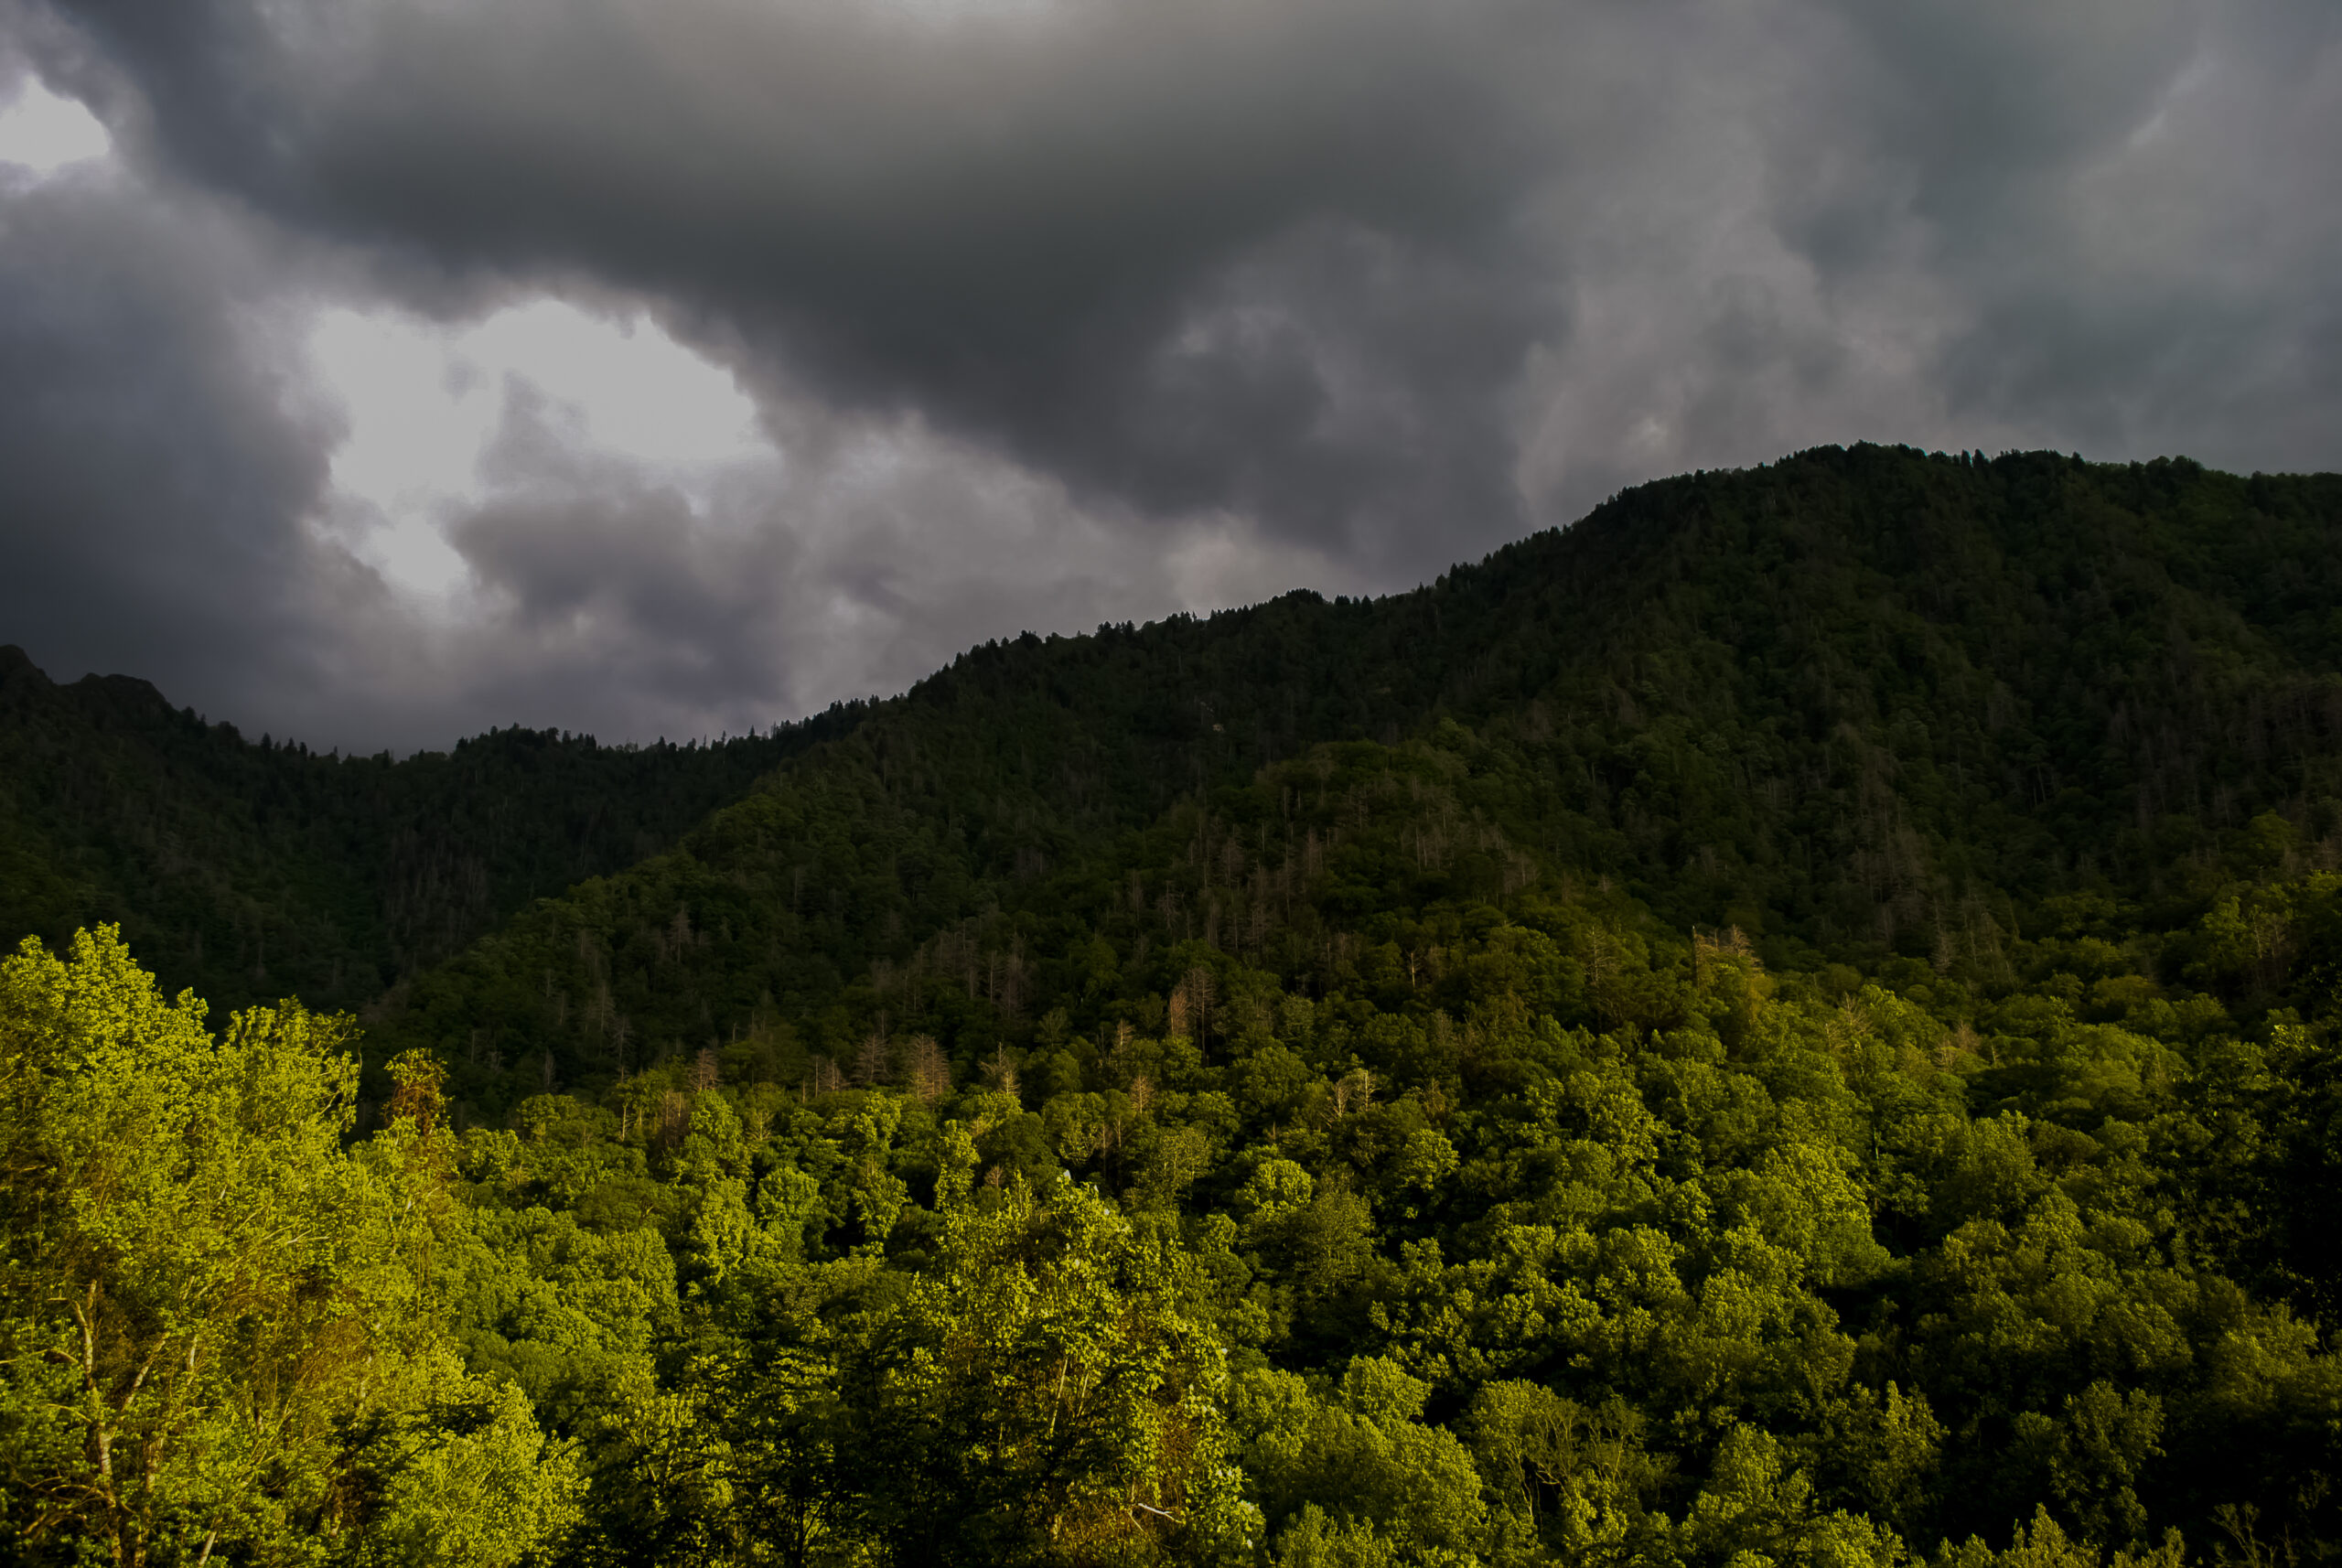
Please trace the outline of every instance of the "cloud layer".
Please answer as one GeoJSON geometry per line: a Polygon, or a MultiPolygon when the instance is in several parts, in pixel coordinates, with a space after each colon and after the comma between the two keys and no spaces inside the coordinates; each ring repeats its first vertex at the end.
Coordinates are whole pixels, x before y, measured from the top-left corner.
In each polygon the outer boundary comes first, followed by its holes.
{"type": "Polygon", "coordinates": [[[2342,143],[2342,19],[2329,5],[2030,0],[2030,4],[1279,0],[8,0],[0,8],[0,98],[28,74],[91,107],[114,138],[109,158],[0,176],[0,525],[10,557],[0,630],[56,670],[130,668],[221,713],[344,744],[416,744],[512,718],[639,735],[737,728],[913,679],[970,639],[1237,601],[1293,585],[1398,587],[1643,478],[1854,438],[2139,456],[2175,450],[2241,469],[2330,467],[2342,418],[2342,203],[2324,150],[2342,143]],[[362,361],[319,352],[333,320],[371,322],[378,346],[445,338],[444,413],[382,413],[362,361]],[[465,347],[563,300],[581,344],[629,333],[681,368],[581,370],[465,347]],[[625,435],[656,414],[596,415],[628,384],[754,411],[741,441],[681,456],[625,435]],[[456,482],[353,479],[392,427],[456,482]]]}

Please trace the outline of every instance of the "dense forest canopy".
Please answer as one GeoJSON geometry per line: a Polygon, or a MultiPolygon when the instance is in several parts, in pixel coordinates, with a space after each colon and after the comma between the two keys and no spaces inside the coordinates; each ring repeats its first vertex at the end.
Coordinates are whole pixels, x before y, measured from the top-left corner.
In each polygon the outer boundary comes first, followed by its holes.
{"type": "Polygon", "coordinates": [[[747,743],[628,751],[517,731],[403,763],[250,746],[134,686],[5,674],[10,961],[0,996],[5,1520],[35,1561],[627,1563],[2294,1563],[2342,1555],[2336,1027],[2342,1012],[2342,480],[1859,447],[1647,486],[1413,593],[1370,602],[1295,595],[1241,612],[978,648],[909,693],[747,743]],[[183,983],[241,1005],[283,974],[297,998],[240,1012],[216,1037],[183,983]]]}
{"type": "Polygon", "coordinates": [[[592,737],[511,727],[404,758],[317,754],[299,743],[247,742],[234,728],[173,707],[146,682],[114,675],[55,685],[16,647],[0,647],[0,929],[62,943],[78,926],[117,921],[165,979],[229,1006],[298,994],[319,1005],[363,1005],[401,976],[448,957],[531,900],[655,854],[809,740],[854,722],[852,706],[769,734],[705,744],[600,746],[592,737]]]}

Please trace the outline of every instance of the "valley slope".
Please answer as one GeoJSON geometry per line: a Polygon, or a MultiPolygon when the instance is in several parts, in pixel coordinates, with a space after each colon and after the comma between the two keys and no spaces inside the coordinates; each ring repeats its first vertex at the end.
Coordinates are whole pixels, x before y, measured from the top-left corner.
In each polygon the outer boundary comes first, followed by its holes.
{"type": "MultiPolygon", "coordinates": [[[[7,769],[11,921],[42,934],[103,914],[166,978],[365,1004],[352,1157],[416,1185],[435,1228],[396,1262],[462,1375],[523,1396],[498,1485],[550,1498],[504,1559],[570,1563],[1849,1563],[2046,1568],[2342,1556],[2342,1260],[2328,1223],[2342,1181],[2342,479],[1857,446],[1647,485],[1412,593],[1363,601],[1296,594],[1223,615],[984,645],[902,695],[723,747],[623,750],[515,731],[412,761],[311,758],[176,716],[143,686],[6,676],[0,720],[51,750],[7,769]],[[309,934],[205,960],[252,907],[309,934]],[[448,865],[473,893],[401,898],[448,865]]],[[[329,1443],[284,1529],[354,1542],[417,1492],[329,1443]]],[[[454,1452],[489,1428],[417,1414],[414,1453],[454,1452]]],[[[0,1421],[10,1477],[43,1459],[0,1421]]]]}

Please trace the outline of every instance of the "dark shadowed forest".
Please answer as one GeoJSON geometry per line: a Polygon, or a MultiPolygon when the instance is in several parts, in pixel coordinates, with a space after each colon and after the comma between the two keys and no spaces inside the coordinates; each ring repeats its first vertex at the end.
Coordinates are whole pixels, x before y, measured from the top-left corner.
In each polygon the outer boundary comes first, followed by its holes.
{"type": "Polygon", "coordinates": [[[0,937],[25,940],[0,974],[0,1528],[26,1563],[1665,1565],[1994,1568],[2314,1563],[2342,1557],[2342,480],[1859,447],[1649,484],[1405,596],[1320,599],[976,648],[911,691],[742,740],[633,747],[515,728],[400,761],[248,741],[119,676],[59,685],[0,653],[0,937]]]}

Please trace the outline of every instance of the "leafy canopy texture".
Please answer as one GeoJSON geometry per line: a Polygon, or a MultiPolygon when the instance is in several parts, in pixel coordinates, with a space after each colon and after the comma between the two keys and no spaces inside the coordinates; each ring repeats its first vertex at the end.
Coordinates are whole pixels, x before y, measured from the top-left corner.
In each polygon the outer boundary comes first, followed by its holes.
{"type": "Polygon", "coordinates": [[[411,762],[318,758],[139,709],[127,687],[2,680],[0,746],[0,917],[48,939],[8,964],[5,1526],[36,1561],[528,1563],[592,1568],[1230,1563],[1266,1568],[2165,1568],[2342,1561],[2342,479],[1857,447],[1649,485],[1415,592],[1372,602],[1297,596],[1217,617],[985,646],[908,693],[745,747],[617,754],[521,731],[411,762]],[[292,1003],[241,1014],[216,1037],[88,921],[112,908],[156,972],[235,1003],[278,993],[365,1006],[365,1032],[292,1003]]]}
{"type": "Polygon", "coordinates": [[[1205,1325],[1180,1312],[1176,1250],[1162,1233],[1141,1237],[1111,1202],[1062,1176],[1043,1201],[1020,1181],[994,1203],[979,1205],[944,1187],[944,1228],[935,1266],[915,1283],[903,1305],[882,1317],[847,1374],[848,1401],[874,1423],[873,1456],[887,1477],[879,1505],[904,1558],[974,1563],[1058,1557],[1146,1560],[1172,1541],[1197,1550],[1248,1532],[1219,1412],[1226,1382],[1222,1349],[1205,1325]]]}
{"type": "Polygon", "coordinates": [[[357,1068],[343,1053],[349,1021],[313,1015],[295,1004],[239,1013],[215,1038],[195,997],[165,998],[109,929],[81,932],[62,959],[28,941],[0,966],[0,1155],[6,1249],[0,1300],[0,1464],[6,1466],[5,1525],[26,1553],[65,1561],[93,1546],[124,1564],[206,1560],[306,1562],[324,1554],[403,1561],[513,1562],[565,1519],[572,1476],[545,1445],[526,1402],[468,1379],[436,1331],[430,1268],[443,1232],[461,1223],[437,1176],[445,1135],[411,1120],[357,1151],[345,1150],[357,1068]]]}

